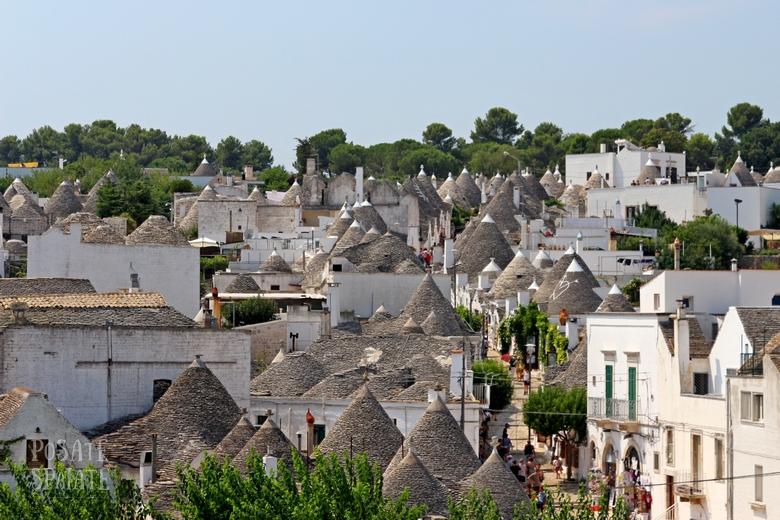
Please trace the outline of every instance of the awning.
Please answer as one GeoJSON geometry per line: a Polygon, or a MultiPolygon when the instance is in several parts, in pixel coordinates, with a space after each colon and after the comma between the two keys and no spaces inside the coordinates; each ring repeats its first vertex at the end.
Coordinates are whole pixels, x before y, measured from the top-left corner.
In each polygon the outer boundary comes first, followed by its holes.
{"type": "Polygon", "coordinates": [[[218,242],[204,237],[200,237],[200,238],[190,241],[189,240],[189,244],[193,247],[199,248],[214,247],[218,247],[218,242]]]}
{"type": "Polygon", "coordinates": [[[768,241],[780,241],[780,230],[769,230],[763,229],[765,230],[758,230],[749,232],[748,235],[753,236],[761,236],[762,239],[768,241]]]}

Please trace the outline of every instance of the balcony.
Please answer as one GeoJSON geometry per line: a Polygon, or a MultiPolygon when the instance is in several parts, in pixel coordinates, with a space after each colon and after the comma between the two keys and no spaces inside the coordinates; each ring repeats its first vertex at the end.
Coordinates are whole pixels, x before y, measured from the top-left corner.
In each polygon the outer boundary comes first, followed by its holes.
{"type": "Polygon", "coordinates": [[[605,427],[609,423],[626,423],[622,425],[615,425],[613,429],[618,429],[628,431],[632,431],[638,428],[638,424],[629,426],[632,423],[638,423],[638,419],[639,413],[638,408],[639,402],[636,400],[596,397],[588,397],[588,417],[596,419],[598,423],[604,423],[605,427]]]}
{"type": "Polygon", "coordinates": [[[681,498],[682,501],[699,501],[705,498],[705,495],[702,483],[699,475],[684,471],[680,471],[675,476],[675,482],[673,485],[673,494],[681,498]]]}

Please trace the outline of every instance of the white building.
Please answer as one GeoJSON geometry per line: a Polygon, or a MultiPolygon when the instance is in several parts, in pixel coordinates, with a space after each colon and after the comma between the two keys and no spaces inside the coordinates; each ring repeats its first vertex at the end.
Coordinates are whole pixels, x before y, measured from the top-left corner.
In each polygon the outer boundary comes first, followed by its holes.
{"type": "Polygon", "coordinates": [[[114,292],[121,288],[130,288],[130,266],[140,277],[141,290],[151,290],[161,293],[169,304],[188,317],[195,317],[200,309],[199,281],[200,277],[199,250],[195,247],[154,244],[123,244],[87,243],[82,241],[81,225],[75,223],[70,226],[70,234],[65,234],[59,229],[51,228],[41,236],[29,237],[28,250],[28,277],[86,278],[90,280],[98,292],[114,292]]]}
{"type": "Polygon", "coordinates": [[[631,221],[645,204],[665,212],[668,218],[678,223],[682,223],[691,220],[697,216],[702,216],[707,208],[707,196],[708,190],[691,183],[681,184],[627,186],[601,189],[592,189],[587,191],[587,215],[602,217],[606,214],[610,214],[613,218],[621,218],[631,221]],[[620,215],[614,209],[616,199],[621,202],[620,215]]]}
{"type": "Polygon", "coordinates": [[[658,148],[643,149],[626,140],[621,139],[614,141],[618,152],[607,152],[607,145],[602,143],[600,153],[566,155],[566,182],[584,186],[594,171],[598,170],[608,185],[614,187],[621,187],[628,186],[637,179],[646,163],[650,160],[659,168],[662,176],[670,179],[672,183],[676,183],[678,176],[685,175],[685,154],[666,152],[662,142],[658,148]]]}

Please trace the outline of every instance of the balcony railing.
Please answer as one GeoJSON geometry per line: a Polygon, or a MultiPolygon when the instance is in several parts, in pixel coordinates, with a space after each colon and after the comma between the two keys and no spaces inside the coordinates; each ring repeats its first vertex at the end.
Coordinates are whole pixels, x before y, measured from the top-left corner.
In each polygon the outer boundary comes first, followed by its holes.
{"type": "Polygon", "coordinates": [[[741,353],[741,365],[739,371],[739,375],[763,377],[763,356],[761,352],[755,354],[751,353],[741,353]]]}
{"type": "Polygon", "coordinates": [[[685,498],[700,498],[705,495],[700,475],[698,474],[685,471],[679,471],[675,477],[675,482],[673,486],[673,493],[678,496],[685,498]]]}
{"type": "Polygon", "coordinates": [[[596,397],[588,397],[588,416],[600,419],[612,419],[620,421],[625,421],[634,422],[638,420],[638,401],[636,400],[596,397]]]}

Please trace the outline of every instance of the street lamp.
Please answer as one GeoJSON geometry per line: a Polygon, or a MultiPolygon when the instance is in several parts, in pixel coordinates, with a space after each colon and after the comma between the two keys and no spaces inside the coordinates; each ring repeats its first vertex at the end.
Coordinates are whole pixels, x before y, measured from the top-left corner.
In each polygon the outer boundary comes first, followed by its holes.
{"type": "Polygon", "coordinates": [[[736,227],[739,227],[739,203],[740,205],[743,201],[740,199],[734,199],[735,204],[736,208],[736,227]]]}
{"type": "Polygon", "coordinates": [[[521,163],[520,159],[511,154],[508,151],[504,151],[504,155],[507,157],[511,157],[517,161],[517,171],[519,175],[521,172],[521,163]]]}

